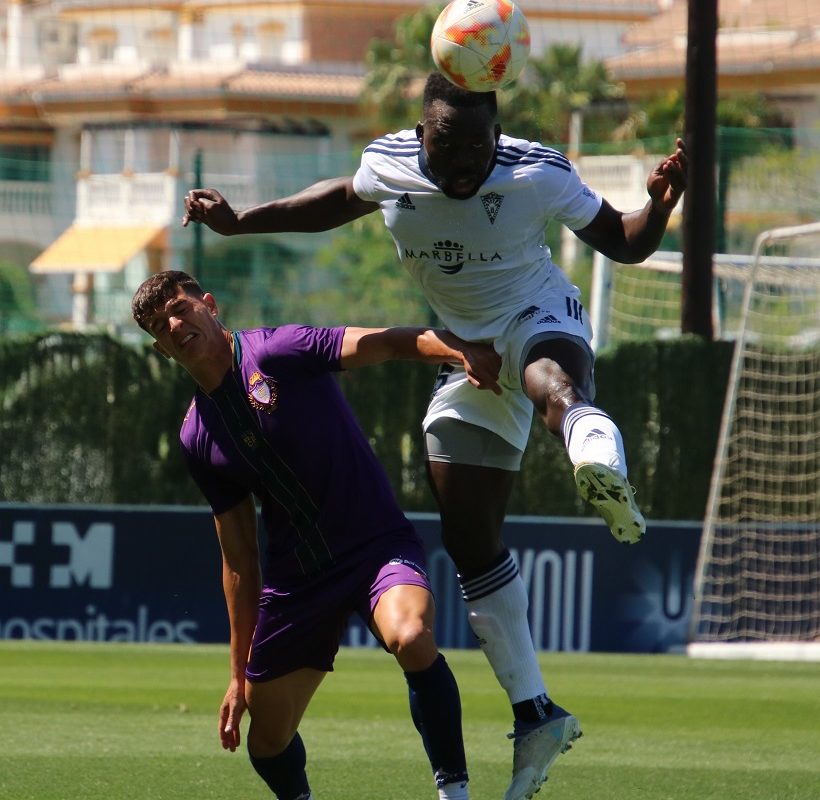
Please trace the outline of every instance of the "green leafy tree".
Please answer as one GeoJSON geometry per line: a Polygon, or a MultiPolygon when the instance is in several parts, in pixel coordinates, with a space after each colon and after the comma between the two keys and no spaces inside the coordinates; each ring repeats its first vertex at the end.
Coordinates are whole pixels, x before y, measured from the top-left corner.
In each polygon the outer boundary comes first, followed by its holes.
{"type": "Polygon", "coordinates": [[[718,101],[717,110],[717,151],[718,155],[715,248],[717,252],[727,252],[727,209],[731,177],[742,160],[766,150],[789,148],[793,145],[791,137],[780,114],[758,92],[729,96],[718,101]]]}
{"type": "MultiPolygon", "coordinates": [[[[685,95],[681,89],[675,89],[655,94],[641,100],[615,130],[613,136],[616,141],[635,142],[680,135],[684,128],[685,95]]],[[[787,126],[779,112],[762,94],[750,92],[724,96],[718,99],[716,114],[717,125],[721,128],[732,128],[750,130],[762,130],[768,128],[783,128],[787,126]]]]}
{"type": "MultiPolygon", "coordinates": [[[[500,112],[504,128],[518,136],[549,142],[566,143],[570,117],[573,111],[589,111],[604,102],[609,103],[622,97],[622,86],[613,81],[601,61],[583,62],[581,46],[560,44],[551,47],[540,57],[530,59],[520,77],[508,87],[499,92],[500,112]]],[[[362,104],[375,112],[377,124],[389,130],[413,127],[418,120],[421,90],[426,75],[435,68],[430,52],[430,34],[443,4],[438,4],[404,16],[397,21],[393,41],[373,40],[365,57],[368,72],[361,97],[362,104]]],[[[607,122],[608,131],[614,126],[607,122]]]]}
{"type": "Polygon", "coordinates": [[[428,6],[417,12],[405,15],[397,20],[393,41],[375,39],[371,42],[365,57],[365,63],[368,70],[365,80],[361,100],[366,107],[375,111],[377,124],[391,130],[413,127],[418,120],[421,88],[426,75],[435,68],[430,51],[430,36],[437,17],[445,5],[441,4],[428,6]]]}
{"type": "MultiPolygon", "coordinates": [[[[580,45],[556,44],[546,50],[540,58],[531,58],[520,78],[500,95],[503,125],[517,136],[552,143],[568,142],[569,123],[573,112],[581,112],[588,116],[600,116],[595,109],[603,105],[609,108],[623,96],[623,87],[612,80],[604,64],[599,61],[584,62],[580,45]]],[[[605,126],[611,131],[611,122],[605,126]]]]}
{"type": "Polygon", "coordinates": [[[317,253],[316,263],[334,277],[332,283],[304,295],[303,299],[315,322],[319,324],[334,324],[347,323],[368,326],[435,324],[435,318],[421,293],[399,262],[394,242],[385,227],[380,213],[374,213],[354,221],[340,229],[332,244],[317,253]]]}
{"type": "Polygon", "coordinates": [[[9,332],[32,331],[41,328],[42,324],[37,315],[35,291],[30,277],[26,269],[18,264],[8,261],[0,261],[0,334],[9,332]]]}
{"type": "Polygon", "coordinates": [[[667,140],[671,137],[680,135],[684,128],[684,95],[679,89],[674,89],[655,94],[641,101],[638,105],[633,107],[622,122],[614,130],[612,135],[613,141],[626,143],[634,150],[653,146],[646,141],[655,138],[667,140]]]}
{"type": "MultiPolygon", "coordinates": [[[[725,252],[727,248],[727,213],[731,177],[741,160],[768,150],[791,148],[792,140],[787,124],[776,108],[761,93],[750,92],[729,95],[719,98],[716,109],[717,135],[717,165],[715,243],[715,252],[725,252]]],[[[660,148],[664,152],[670,138],[680,135],[684,129],[685,96],[681,90],[672,90],[646,98],[635,108],[615,131],[613,139],[632,145],[634,149],[660,148]]]]}
{"type": "Polygon", "coordinates": [[[205,248],[202,262],[194,272],[204,288],[215,293],[225,317],[233,327],[254,327],[261,324],[279,324],[292,321],[310,321],[299,317],[303,310],[300,281],[307,274],[305,258],[268,237],[227,239],[213,239],[205,248]]]}

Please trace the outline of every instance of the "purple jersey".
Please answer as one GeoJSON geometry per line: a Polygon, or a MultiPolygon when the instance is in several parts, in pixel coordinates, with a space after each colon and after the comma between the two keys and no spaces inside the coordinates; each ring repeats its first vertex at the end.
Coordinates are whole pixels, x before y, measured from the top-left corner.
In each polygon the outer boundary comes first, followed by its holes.
{"type": "Polygon", "coordinates": [[[399,532],[413,536],[412,527],[399,508],[387,478],[331,373],[338,370],[344,328],[319,328],[289,325],[234,332],[235,368],[210,395],[197,390],[181,428],[180,439],[189,470],[216,515],[232,509],[251,492],[258,499],[267,536],[265,586],[287,586],[327,568],[341,556],[379,538],[399,532]]]}

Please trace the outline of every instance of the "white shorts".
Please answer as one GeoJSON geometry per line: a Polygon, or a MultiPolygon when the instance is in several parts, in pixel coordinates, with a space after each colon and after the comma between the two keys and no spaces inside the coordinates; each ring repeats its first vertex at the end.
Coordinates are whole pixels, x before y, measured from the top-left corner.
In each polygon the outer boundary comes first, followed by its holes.
{"type": "Polygon", "coordinates": [[[448,417],[441,417],[430,423],[424,435],[425,453],[427,461],[473,465],[517,472],[520,468],[523,452],[490,430],[448,417]]]}
{"type": "Polygon", "coordinates": [[[548,290],[533,298],[531,303],[512,314],[501,336],[494,341],[494,348],[503,357],[499,382],[504,392],[498,396],[487,390],[478,390],[469,383],[463,368],[446,366],[440,373],[423,422],[424,432],[434,420],[445,417],[461,420],[494,432],[523,452],[529,436],[533,410],[532,403],[523,391],[522,371],[531,348],[540,341],[551,338],[567,338],[575,341],[588,352],[590,366],[588,380],[582,390],[591,401],[595,392],[592,372],[593,356],[590,344],[592,332],[585,310],[580,302],[580,291],[558,270],[554,270],[548,290]]]}

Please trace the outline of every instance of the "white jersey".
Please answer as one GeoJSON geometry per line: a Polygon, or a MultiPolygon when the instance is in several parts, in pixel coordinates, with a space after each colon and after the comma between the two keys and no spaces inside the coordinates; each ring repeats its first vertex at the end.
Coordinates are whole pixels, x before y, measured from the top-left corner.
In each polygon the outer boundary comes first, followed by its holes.
{"type": "Polygon", "coordinates": [[[365,148],[353,185],[360,199],[378,202],[397,247],[399,258],[419,285],[433,309],[447,328],[466,340],[494,340],[504,332],[512,315],[526,308],[549,287],[551,275],[557,270],[544,239],[547,222],[553,219],[576,231],[592,222],[601,206],[601,197],[583,183],[571,162],[561,152],[533,142],[501,135],[492,172],[474,196],[466,200],[447,198],[425,173],[424,152],[414,130],[406,130],[377,139],[365,148]]]}

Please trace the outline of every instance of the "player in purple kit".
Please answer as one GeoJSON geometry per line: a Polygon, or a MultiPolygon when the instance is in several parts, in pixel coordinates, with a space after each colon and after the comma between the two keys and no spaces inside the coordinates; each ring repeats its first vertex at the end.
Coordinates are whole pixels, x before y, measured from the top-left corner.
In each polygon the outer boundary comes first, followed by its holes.
{"type": "Polygon", "coordinates": [[[229,332],[218,319],[216,300],[185,272],[169,271],[154,275],[140,286],[131,302],[134,319],[154,338],[156,350],[186,368],[198,385],[180,432],[182,450],[191,473],[212,508],[223,559],[223,584],[230,623],[231,679],[218,715],[221,746],[234,752],[240,743],[240,720],[247,707],[250,717],[247,744],[251,763],[279,800],[313,800],[306,773],[306,751],[297,729],[308,703],[333,663],[348,616],[357,611],[404,671],[409,690],[411,713],[427,752],[441,800],[468,800],[459,693],[454,678],[433,637],[434,604],[425,571],[425,552],[409,521],[399,509],[388,481],[333,377],[333,371],[396,359],[462,363],[475,386],[495,391],[500,359],[490,347],[463,343],[451,334],[423,329],[314,328],[294,325],[229,332]],[[261,582],[254,497],[258,500],[268,540],[261,582]]]}
{"type": "Polygon", "coordinates": [[[674,151],[659,161],[646,180],[646,204],[636,211],[620,212],[581,180],[573,164],[555,148],[502,133],[495,92],[465,92],[434,71],[425,81],[420,122],[414,128],[388,133],[367,144],[355,175],[322,180],[300,191],[238,212],[214,189],[195,189],[186,194],[183,224],[202,222],[222,235],[327,231],[379,210],[396,246],[398,257],[444,326],[464,340],[491,342],[502,356],[501,395],[472,391],[465,372],[448,364],[442,368],[423,422],[428,479],[440,512],[443,544],[454,561],[472,629],[510,703],[513,716],[513,770],[504,800],[528,800],[539,790],[558,755],[582,734],[578,717],[554,702],[541,673],[528,621],[528,596],[515,559],[504,543],[502,521],[530,432],[533,412],[537,411],[549,431],[564,442],[580,495],[597,509],[618,541],[635,544],[647,528],[629,481],[623,440],[615,421],[595,403],[593,336],[578,290],[552,259],[543,234],[548,224],[562,223],[587,244],[618,263],[642,262],[659,246],[671,214],[686,188],[688,164],[685,142],[677,138],[674,151]]]}
{"type": "Polygon", "coordinates": [[[674,151],[660,161],[647,177],[645,206],[634,211],[620,212],[581,180],[573,164],[557,149],[502,133],[495,92],[467,92],[435,72],[425,82],[420,121],[415,128],[382,135],[365,147],[356,175],[323,180],[298,192],[238,212],[214,189],[194,189],[186,195],[183,225],[197,221],[224,235],[330,230],[379,210],[395,243],[398,257],[445,327],[467,341],[491,342],[502,356],[501,395],[472,391],[465,372],[448,364],[443,366],[423,422],[428,477],[441,517],[442,542],[455,563],[471,627],[512,707],[513,770],[504,800],[528,800],[539,790],[556,758],[582,734],[578,718],[554,702],[540,671],[527,616],[528,596],[516,562],[503,540],[503,520],[536,410],[549,431],[564,442],[580,495],[594,505],[618,542],[635,543],[643,536],[647,526],[628,478],[623,439],[615,421],[595,404],[593,335],[577,289],[553,260],[543,234],[547,225],[561,222],[589,246],[621,264],[643,261],[659,246],[672,212],[686,188],[688,165],[685,142],[677,138],[674,151]]]}

